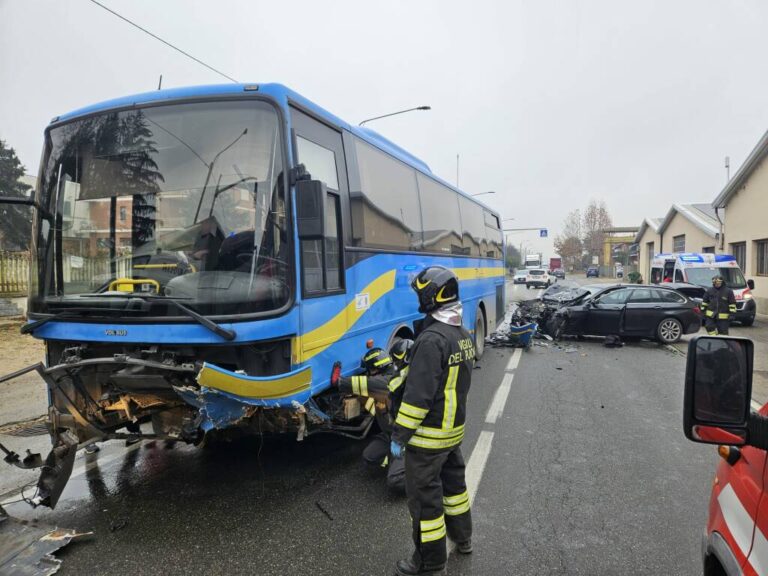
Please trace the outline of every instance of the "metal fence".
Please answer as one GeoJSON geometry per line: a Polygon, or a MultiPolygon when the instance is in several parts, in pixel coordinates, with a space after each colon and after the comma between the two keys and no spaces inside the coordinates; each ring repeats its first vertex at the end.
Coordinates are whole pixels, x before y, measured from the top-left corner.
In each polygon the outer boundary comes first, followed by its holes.
{"type": "Polygon", "coordinates": [[[30,256],[28,252],[0,252],[0,296],[5,297],[19,297],[27,295],[29,284],[29,276],[30,256]]]}

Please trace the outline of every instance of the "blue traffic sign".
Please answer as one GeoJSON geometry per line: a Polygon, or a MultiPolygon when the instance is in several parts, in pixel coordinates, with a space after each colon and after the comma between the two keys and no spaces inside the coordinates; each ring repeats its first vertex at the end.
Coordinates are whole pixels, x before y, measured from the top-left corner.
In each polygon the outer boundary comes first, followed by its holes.
{"type": "Polygon", "coordinates": [[[548,230],[546,229],[539,229],[540,235],[541,238],[546,238],[548,235],[548,230]]]}

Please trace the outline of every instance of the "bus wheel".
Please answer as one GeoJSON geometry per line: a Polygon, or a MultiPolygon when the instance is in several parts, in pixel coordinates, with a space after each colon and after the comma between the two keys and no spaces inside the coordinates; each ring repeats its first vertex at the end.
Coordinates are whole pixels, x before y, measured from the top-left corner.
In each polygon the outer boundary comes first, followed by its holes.
{"type": "Polygon", "coordinates": [[[478,308],[476,313],[475,330],[475,358],[479,359],[483,356],[485,344],[485,317],[481,308],[478,308]]]}

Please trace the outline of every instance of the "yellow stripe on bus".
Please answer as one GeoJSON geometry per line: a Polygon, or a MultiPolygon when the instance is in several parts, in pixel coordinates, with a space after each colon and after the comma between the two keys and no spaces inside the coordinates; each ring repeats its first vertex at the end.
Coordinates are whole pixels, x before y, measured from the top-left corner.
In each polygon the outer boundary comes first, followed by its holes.
{"type": "MultiPolygon", "coordinates": [[[[357,309],[354,298],[338,313],[324,324],[305,334],[294,338],[292,343],[293,359],[294,363],[299,364],[307,361],[316,355],[322,352],[338,341],[363,315],[367,309],[361,310],[357,309]]],[[[392,269],[382,274],[366,286],[359,293],[369,293],[369,308],[382,297],[395,288],[395,282],[396,270],[392,269]]],[[[457,278],[462,281],[490,278],[503,277],[505,272],[503,267],[464,267],[451,269],[457,278]]]]}
{"type": "MultiPolygon", "coordinates": [[[[357,310],[355,299],[352,299],[345,308],[324,324],[300,337],[294,349],[297,353],[296,361],[300,363],[305,362],[329,347],[341,338],[346,331],[360,319],[366,310],[357,310]]],[[[383,273],[360,291],[369,294],[369,308],[379,299],[394,288],[396,269],[383,273]]]]}
{"type": "Polygon", "coordinates": [[[456,275],[459,280],[473,280],[487,278],[503,277],[505,275],[505,271],[503,267],[463,267],[461,268],[452,268],[451,271],[456,275]]]}
{"type": "Polygon", "coordinates": [[[237,374],[204,364],[197,376],[197,381],[200,385],[237,395],[250,398],[273,399],[291,396],[308,389],[312,380],[312,370],[308,368],[296,373],[280,378],[260,379],[241,377],[237,374]]]}

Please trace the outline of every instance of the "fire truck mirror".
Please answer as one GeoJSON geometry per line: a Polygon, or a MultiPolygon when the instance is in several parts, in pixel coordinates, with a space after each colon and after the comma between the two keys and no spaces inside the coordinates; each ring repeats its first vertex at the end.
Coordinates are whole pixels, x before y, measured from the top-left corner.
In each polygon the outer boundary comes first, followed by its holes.
{"type": "Polygon", "coordinates": [[[689,439],[705,443],[739,445],[746,443],[751,399],[753,351],[753,343],[748,339],[713,336],[701,336],[691,340],[688,350],[684,402],[684,432],[689,439]]]}

